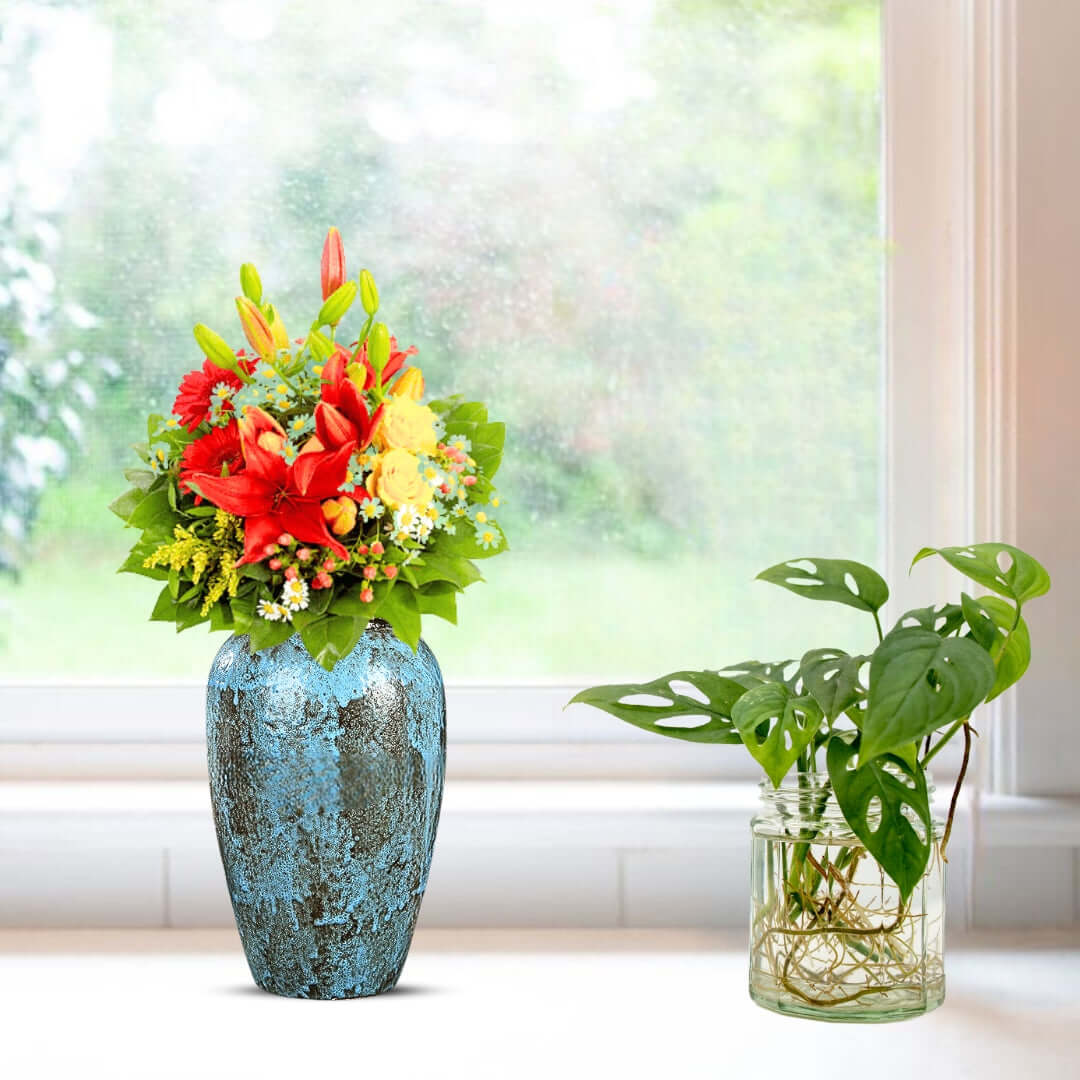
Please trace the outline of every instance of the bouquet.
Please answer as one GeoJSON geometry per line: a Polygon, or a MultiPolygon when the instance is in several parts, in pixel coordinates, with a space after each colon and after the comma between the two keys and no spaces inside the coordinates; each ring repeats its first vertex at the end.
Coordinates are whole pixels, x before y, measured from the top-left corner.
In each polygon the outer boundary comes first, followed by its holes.
{"type": "Polygon", "coordinates": [[[149,416],[146,442],[134,446],[144,466],[124,471],[132,486],[110,508],[141,534],[121,569],[165,582],[150,619],[175,622],[178,631],[203,623],[249,635],[252,651],[274,646],[297,633],[310,654],[327,669],[352,651],[372,618],[384,619],[415,651],[424,613],[456,622],[456,594],[482,578],[473,560],[499,554],[508,544],[496,519],[502,500],[491,482],[501,462],[505,425],[489,421],[486,407],[456,396],[424,403],[424,375],[413,362],[415,346],[402,350],[383,322],[375,321],[380,295],[368,270],[349,281],[339,232],[329,230],[321,261],[322,304],[305,338],[289,339],[279,312],[265,298],[255,266],[244,264],[236,306],[250,350],[234,349],[202,323],[193,332],[206,360],[182,378],[171,417],[149,416]],[[365,317],[357,339],[342,345],[338,328],[358,297],[365,317]]]}

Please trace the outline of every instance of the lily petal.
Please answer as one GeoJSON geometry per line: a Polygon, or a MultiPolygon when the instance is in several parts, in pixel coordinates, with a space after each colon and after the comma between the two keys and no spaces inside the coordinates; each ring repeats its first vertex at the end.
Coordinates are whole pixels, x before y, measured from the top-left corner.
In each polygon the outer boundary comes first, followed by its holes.
{"type": "Polygon", "coordinates": [[[299,455],[290,468],[291,487],[303,497],[320,500],[336,496],[341,485],[345,480],[349,460],[356,447],[355,441],[350,441],[334,451],[299,455]]]}

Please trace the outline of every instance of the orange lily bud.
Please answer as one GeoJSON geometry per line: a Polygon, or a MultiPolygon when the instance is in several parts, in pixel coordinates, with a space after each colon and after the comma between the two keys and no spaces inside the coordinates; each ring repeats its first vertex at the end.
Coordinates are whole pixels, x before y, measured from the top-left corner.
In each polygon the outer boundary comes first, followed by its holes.
{"type": "Polygon", "coordinates": [[[425,386],[423,375],[419,368],[411,367],[406,370],[397,380],[390,389],[390,394],[394,396],[406,396],[418,402],[423,395],[425,386]]]}
{"type": "Polygon", "coordinates": [[[347,496],[342,495],[334,499],[326,500],[321,504],[323,517],[328,524],[332,533],[338,536],[343,536],[352,530],[356,524],[357,512],[357,504],[347,496]]]}
{"type": "Polygon", "coordinates": [[[236,305],[246,338],[254,351],[264,358],[272,357],[275,349],[273,335],[267,320],[256,304],[246,297],[236,297],[236,305]]]}
{"type": "Polygon", "coordinates": [[[324,245],[321,262],[321,278],[322,296],[324,301],[330,297],[346,280],[345,257],[340,232],[332,226],[328,232],[324,245]]]}
{"type": "Polygon", "coordinates": [[[266,317],[270,328],[275,350],[287,349],[291,347],[286,329],[281,319],[273,305],[267,305],[267,312],[266,317]]]}

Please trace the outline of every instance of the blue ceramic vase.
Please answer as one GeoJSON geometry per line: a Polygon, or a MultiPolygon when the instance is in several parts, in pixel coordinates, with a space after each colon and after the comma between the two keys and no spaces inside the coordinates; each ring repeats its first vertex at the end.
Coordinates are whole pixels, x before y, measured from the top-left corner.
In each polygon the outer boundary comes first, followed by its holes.
{"type": "Polygon", "coordinates": [[[388,624],[374,619],[353,652],[328,672],[311,658],[297,635],[280,645],[252,654],[247,636],[233,636],[221,647],[211,667],[207,691],[208,758],[214,821],[236,922],[254,981],[264,990],[289,997],[336,999],[372,995],[394,988],[405,961],[427,880],[441,803],[445,766],[445,695],[440,670],[432,653],[422,641],[416,653],[396,638],[388,624]]]}

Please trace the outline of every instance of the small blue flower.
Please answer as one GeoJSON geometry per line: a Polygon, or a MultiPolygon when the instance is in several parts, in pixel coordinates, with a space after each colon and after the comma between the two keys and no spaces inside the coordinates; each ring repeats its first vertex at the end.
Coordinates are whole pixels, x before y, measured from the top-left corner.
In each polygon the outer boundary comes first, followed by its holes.
{"type": "Polygon", "coordinates": [[[365,522],[378,519],[384,514],[384,506],[378,498],[372,497],[368,497],[363,499],[360,504],[359,511],[362,518],[365,522]]]}
{"type": "Polygon", "coordinates": [[[493,523],[492,524],[477,526],[475,536],[477,542],[483,550],[488,550],[494,548],[498,548],[501,544],[501,538],[493,523]]]}

